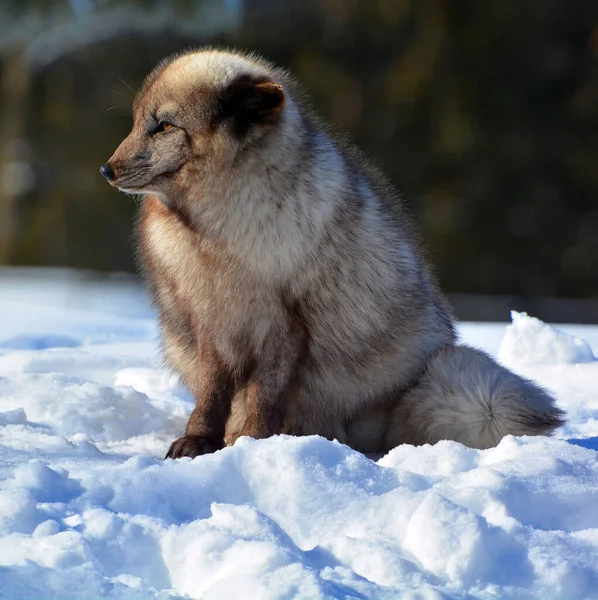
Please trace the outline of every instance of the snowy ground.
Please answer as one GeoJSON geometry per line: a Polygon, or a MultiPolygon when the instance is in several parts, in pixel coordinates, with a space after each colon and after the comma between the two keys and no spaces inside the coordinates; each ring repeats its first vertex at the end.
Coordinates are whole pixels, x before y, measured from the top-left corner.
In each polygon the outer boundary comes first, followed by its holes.
{"type": "MultiPolygon", "coordinates": [[[[450,441],[423,447],[402,446],[375,462],[342,445],[319,438],[279,437],[261,441],[242,439],[234,447],[194,460],[162,461],[169,443],[183,431],[192,402],[183,388],[157,365],[156,326],[141,290],[125,280],[87,282],[66,271],[0,270],[0,598],[14,600],[190,598],[223,599],[358,598],[598,599],[598,367],[588,346],[532,319],[516,315],[514,325],[462,324],[462,339],[498,355],[504,363],[551,389],[571,419],[556,438],[507,438],[495,449],[477,452],[450,441]]],[[[584,338],[598,354],[598,327],[561,326],[562,331],[584,338]]]]}

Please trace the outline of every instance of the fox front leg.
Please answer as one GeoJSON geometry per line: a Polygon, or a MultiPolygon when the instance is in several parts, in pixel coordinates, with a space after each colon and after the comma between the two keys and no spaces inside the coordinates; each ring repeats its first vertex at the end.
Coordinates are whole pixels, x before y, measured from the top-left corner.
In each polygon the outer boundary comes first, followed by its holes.
{"type": "Polygon", "coordinates": [[[247,383],[245,394],[245,407],[246,417],[245,422],[239,434],[256,438],[265,438],[282,432],[288,405],[297,384],[297,370],[299,361],[306,346],[306,340],[301,327],[290,327],[280,338],[272,340],[264,350],[251,374],[247,383]]]}
{"type": "Polygon", "coordinates": [[[224,437],[226,422],[230,415],[231,401],[234,390],[234,382],[232,377],[222,366],[213,354],[208,352],[200,352],[197,362],[198,372],[192,388],[196,401],[196,405],[189,419],[184,437],[178,439],[172,443],[165,458],[180,458],[186,456],[192,457],[213,452],[224,447],[224,437]]]}

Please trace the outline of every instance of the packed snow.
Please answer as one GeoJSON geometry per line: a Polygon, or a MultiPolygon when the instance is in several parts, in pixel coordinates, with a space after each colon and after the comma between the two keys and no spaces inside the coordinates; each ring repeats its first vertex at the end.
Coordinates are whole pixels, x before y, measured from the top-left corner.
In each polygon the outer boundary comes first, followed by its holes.
{"type": "Polygon", "coordinates": [[[486,349],[511,368],[551,389],[570,419],[552,438],[506,438],[495,448],[478,452],[448,440],[429,447],[400,446],[381,458],[362,455],[341,444],[316,437],[296,438],[280,436],[258,441],[242,437],[235,446],[196,459],[162,460],[170,442],[182,433],[194,401],[173,375],[160,368],[156,321],[140,286],[123,276],[103,279],[69,271],[4,269],[0,271],[0,598],[14,600],[194,598],[292,599],[585,599],[598,598],[598,361],[598,327],[551,326],[526,315],[514,313],[512,324],[460,324],[461,341],[486,349]]]}

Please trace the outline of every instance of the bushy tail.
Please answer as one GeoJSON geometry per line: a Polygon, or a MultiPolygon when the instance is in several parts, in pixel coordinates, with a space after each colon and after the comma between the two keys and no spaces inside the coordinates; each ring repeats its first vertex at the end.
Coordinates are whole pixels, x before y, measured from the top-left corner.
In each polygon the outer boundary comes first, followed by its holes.
{"type": "Polygon", "coordinates": [[[440,440],[453,440],[475,448],[494,447],[505,435],[547,435],[564,423],[565,413],[556,407],[554,398],[536,384],[513,373],[500,365],[482,351],[464,346],[451,346],[441,350],[430,360],[427,370],[418,383],[401,398],[398,405],[392,412],[386,439],[387,449],[403,443],[418,444],[434,443],[440,440]]]}

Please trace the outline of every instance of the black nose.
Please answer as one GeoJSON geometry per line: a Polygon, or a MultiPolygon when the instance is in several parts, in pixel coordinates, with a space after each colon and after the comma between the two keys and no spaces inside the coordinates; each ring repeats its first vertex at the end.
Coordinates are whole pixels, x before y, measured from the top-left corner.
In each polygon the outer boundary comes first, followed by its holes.
{"type": "Polygon", "coordinates": [[[100,169],[100,172],[106,179],[110,181],[115,180],[116,176],[114,172],[107,162],[106,164],[102,165],[100,169]]]}

